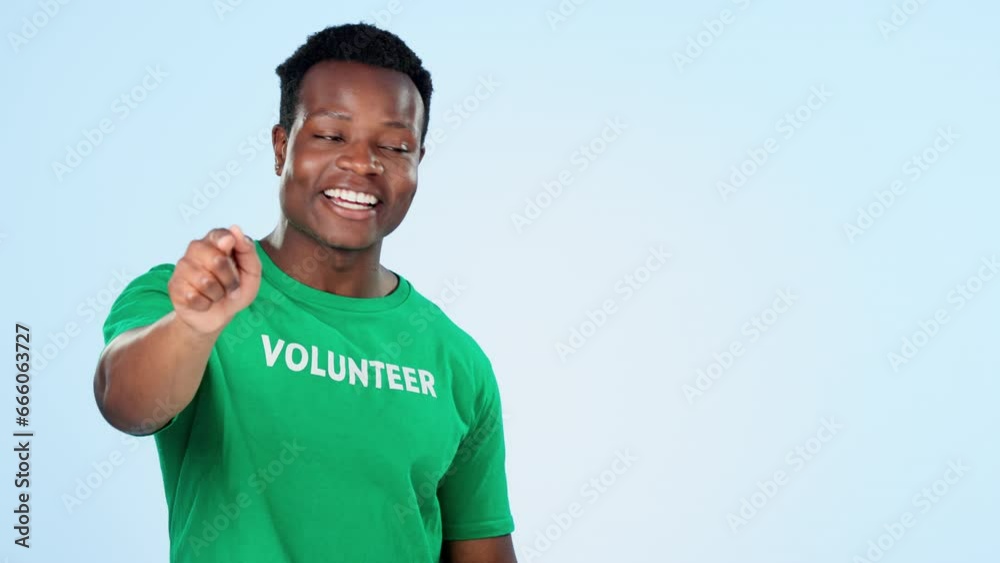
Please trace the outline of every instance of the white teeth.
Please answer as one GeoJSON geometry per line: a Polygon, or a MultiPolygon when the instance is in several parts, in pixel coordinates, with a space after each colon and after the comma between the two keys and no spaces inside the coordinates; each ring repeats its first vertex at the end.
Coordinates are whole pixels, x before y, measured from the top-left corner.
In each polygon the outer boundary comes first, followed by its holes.
{"type": "Polygon", "coordinates": [[[328,197],[358,204],[367,204],[357,208],[364,209],[377,204],[380,201],[375,196],[359,192],[338,188],[324,191],[324,195],[328,197]]]}
{"type": "Polygon", "coordinates": [[[372,209],[370,206],[362,204],[352,203],[346,202],[344,201],[334,200],[333,204],[347,209],[358,210],[367,210],[372,209]]]}

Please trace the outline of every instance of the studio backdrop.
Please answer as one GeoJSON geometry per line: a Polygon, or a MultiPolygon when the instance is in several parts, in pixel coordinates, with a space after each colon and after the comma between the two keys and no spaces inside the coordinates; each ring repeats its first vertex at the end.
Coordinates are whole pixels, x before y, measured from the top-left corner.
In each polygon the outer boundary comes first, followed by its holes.
{"type": "Polygon", "coordinates": [[[471,3],[399,0],[354,2],[214,0],[163,3],[19,0],[2,4],[4,211],[0,219],[4,352],[0,470],[4,475],[1,561],[167,562],[167,508],[154,440],[118,433],[100,416],[92,391],[108,308],[128,282],[158,264],[177,262],[190,240],[235,223],[257,239],[275,227],[279,211],[271,139],[280,95],[275,67],[311,34],[329,25],[366,21],[401,36],[433,74],[435,91],[418,191],[406,221],[386,239],[382,259],[477,339],[493,362],[503,401],[514,544],[520,561],[689,563],[984,562],[996,560],[1000,459],[996,444],[1000,294],[1000,228],[997,166],[1000,74],[996,3],[972,0],[624,2],[560,0],[471,3]],[[15,356],[30,347],[28,367],[15,356]]]}

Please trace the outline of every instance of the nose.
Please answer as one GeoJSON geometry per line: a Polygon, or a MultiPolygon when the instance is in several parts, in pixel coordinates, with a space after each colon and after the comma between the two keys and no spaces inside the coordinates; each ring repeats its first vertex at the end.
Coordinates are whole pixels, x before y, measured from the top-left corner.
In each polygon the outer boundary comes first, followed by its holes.
{"type": "Polygon", "coordinates": [[[384,172],[384,167],[366,143],[360,142],[354,142],[345,147],[336,158],[336,164],[341,170],[350,171],[363,176],[372,175],[378,175],[384,172]]]}

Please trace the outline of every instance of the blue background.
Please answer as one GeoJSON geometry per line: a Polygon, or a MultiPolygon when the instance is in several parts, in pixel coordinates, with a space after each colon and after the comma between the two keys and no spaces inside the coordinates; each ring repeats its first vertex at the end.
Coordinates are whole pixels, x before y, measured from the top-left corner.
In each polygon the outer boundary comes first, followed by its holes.
{"type": "MultiPolygon", "coordinates": [[[[0,557],[21,561],[167,562],[166,509],[153,441],[125,437],[102,421],[92,397],[92,379],[108,305],[125,281],[159,263],[177,261],[189,240],[234,223],[260,238],[277,222],[277,184],[268,140],[280,97],[274,68],[312,33],[328,25],[366,20],[397,33],[423,58],[435,82],[430,124],[435,144],[420,168],[420,189],[407,220],[386,242],[382,260],[432,299],[462,287],[445,309],[492,357],[504,396],[510,487],[519,560],[750,563],[867,561],[874,542],[882,541],[883,562],[986,562],[996,558],[1000,459],[996,445],[1000,279],[984,265],[1000,253],[996,159],[999,54],[996,3],[967,0],[627,2],[356,2],[349,6],[317,1],[218,3],[8,1],[2,7],[6,186],[0,237],[4,325],[29,324],[33,333],[31,550],[14,546],[13,515],[7,511],[0,557]],[[740,188],[725,189],[735,166],[750,172],[740,188]],[[894,539],[888,533],[908,512],[913,523],[894,539]],[[649,250],[662,248],[670,258],[658,263],[649,250]],[[958,478],[948,463],[967,466],[958,478]]],[[[5,483],[0,506],[14,507],[12,436],[0,461],[5,483]]],[[[12,371],[3,398],[14,430],[12,371]]]]}

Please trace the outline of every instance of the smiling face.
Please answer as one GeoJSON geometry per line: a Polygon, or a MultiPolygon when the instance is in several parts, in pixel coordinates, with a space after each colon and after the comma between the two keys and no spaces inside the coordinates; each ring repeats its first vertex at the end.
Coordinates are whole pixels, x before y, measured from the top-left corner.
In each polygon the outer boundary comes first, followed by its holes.
{"type": "Polygon", "coordinates": [[[407,213],[417,188],[417,168],[425,150],[419,141],[424,112],[423,102],[412,80],[403,73],[354,62],[324,61],[311,67],[302,80],[296,117],[290,132],[276,125],[271,133],[280,177],[280,199],[282,212],[291,227],[326,246],[347,250],[362,250],[372,247],[397,228],[407,213]]]}

